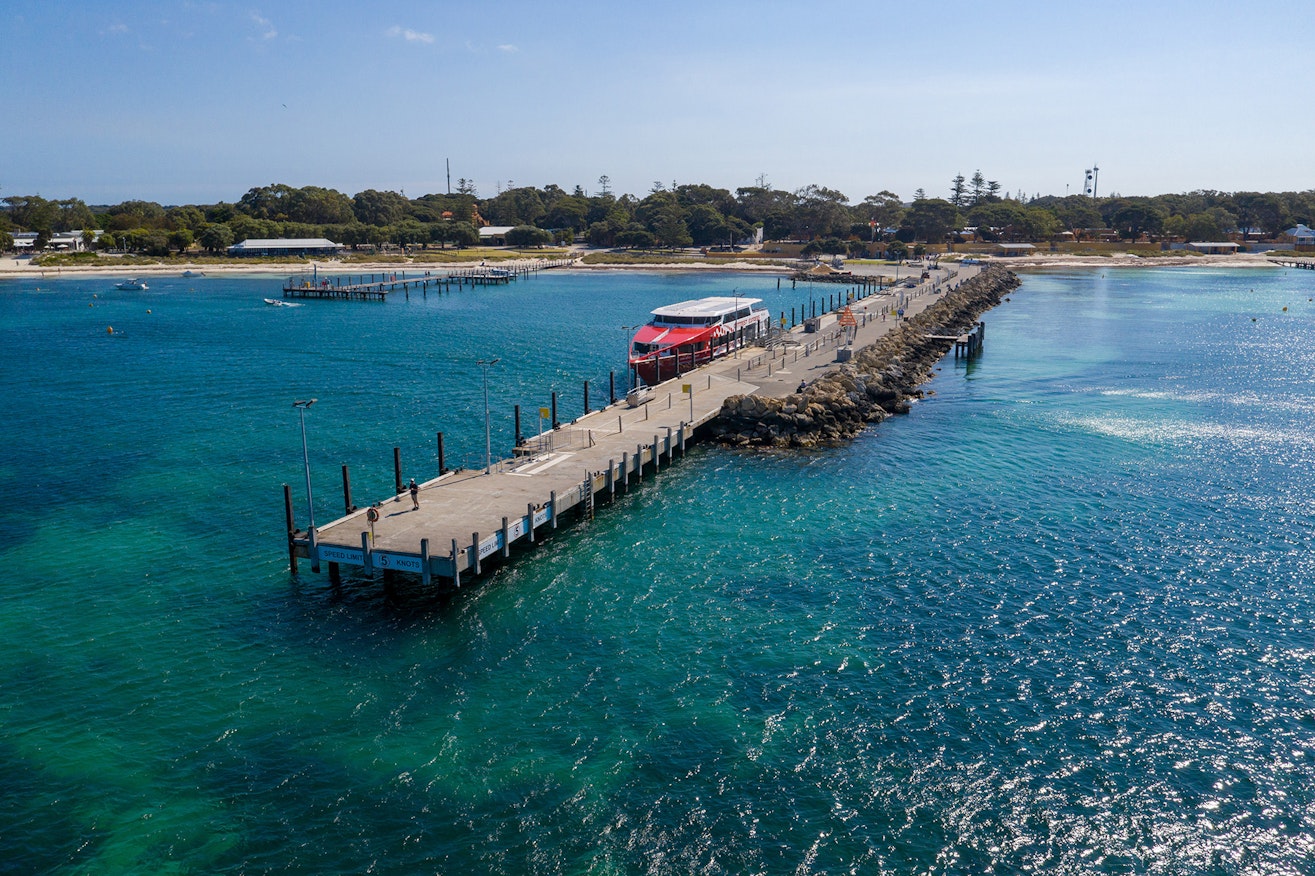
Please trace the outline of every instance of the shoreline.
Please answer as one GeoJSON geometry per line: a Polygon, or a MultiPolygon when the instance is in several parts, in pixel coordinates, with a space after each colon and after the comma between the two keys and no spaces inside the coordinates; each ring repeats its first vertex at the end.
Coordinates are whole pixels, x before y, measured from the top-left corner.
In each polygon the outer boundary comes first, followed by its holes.
{"type": "MultiPolygon", "coordinates": [[[[292,276],[316,268],[329,275],[419,270],[438,271],[469,269],[471,262],[357,262],[346,264],[335,261],[298,264],[240,264],[182,263],[166,265],[100,265],[42,267],[21,259],[0,257],[0,280],[31,278],[47,280],[68,277],[142,277],[179,276],[187,270],[207,275],[249,275],[292,276]]],[[[1125,253],[1099,256],[1043,255],[979,258],[980,264],[1024,271],[1058,269],[1182,267],[1222,268],[1282,268],[1264,254],[1249,254],[1177,256],[1173,255],[1143,257],[1125,253]]],[[[622,263],[588,264],[578,262],[569,269],[592,271],[606,270],[672,272],[793,273],[797,268],[738,261],[723,264],[669,262],[665,263],[622,263]]],[[[865,263],[856,261],[847,265],[858,274],[874,274],[895,266],[885,263],[865,263]]]]}

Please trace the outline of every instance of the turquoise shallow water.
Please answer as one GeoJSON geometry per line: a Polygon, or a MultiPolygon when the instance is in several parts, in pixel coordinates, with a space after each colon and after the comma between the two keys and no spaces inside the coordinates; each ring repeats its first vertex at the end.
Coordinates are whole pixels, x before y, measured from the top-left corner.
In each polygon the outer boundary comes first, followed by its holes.
{"type": "Polygon", "coordinates": [[[1315,274],[1171,269],[1037,274],[987,318],[986,356],[969,366],[946,360],[927,400],[838,451],[766,457],[704,447],[598,517],[451,599],[408,589],[390,603],[377,584],[352,579],[336,594],[320,576],[288,577],[282,538],[281,483],[301,501],[301,443],[292,398],[319,397],[307,419],[319,517],[336,513],[340,463],[350,464],[357,498],[387,493],[395,444],[408,473],[433,473],[435,430],[444,430],[450,462],[483,455],[479,356],[503,356],[490,384],[496,447],[510,444],[512,403],[531,413],[558,388],[565,418],[579,410],[582,380],[601,398],[632,324],[661,302],[738,290],[784,310],[808,294],[762,278],[550,273],[500,289],[387,303],[265,307],[277,279],[158,280],[144,293],[119,292],[103,279],[0,284],[0,355],[8,388],[0,466],[0,870],[16,872],[969,873],[1308,873],[1315,867],[1314,443],[1315,274]]]}

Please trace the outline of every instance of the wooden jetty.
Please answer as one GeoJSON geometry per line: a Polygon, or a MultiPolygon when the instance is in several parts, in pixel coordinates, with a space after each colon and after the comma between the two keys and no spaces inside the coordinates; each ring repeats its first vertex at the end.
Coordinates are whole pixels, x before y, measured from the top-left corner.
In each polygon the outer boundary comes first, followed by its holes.
{"type": "MultiPolygon", "coordinates": [[[[585,414],[570,423],[557,424],[554,404],[551,429],[521,441],[517,414],[517,449],[510,458],[491,460],[487,468],[446,470],[442,434],[438,434],[439,475],[419,485],[419,509],[415,509],[403,486],[400,451],[394,450],[394,494],[363,508],[353,505],[348,470],[343,466],[343,516],[313,530],[295,526],[291,486],[283,485],[290,569],[296,573],[299,559],[309,559],[315,572],[327,563],[330,581],[340,581],[342,565],[360,568],[366,575],[404,573],[418,576],[425,586],[439,580],[457,586],[512,556],[513,551],[532,547],[567,521],[591,520],[596,510],[676,461],[720,412],[725,399],[736,394],[784,397],[836,366],[852,339],[866,345],[898,324],[893,315],[897,299],[910,317],[936,300],[935,290],[954,279],[957,271],[944,269],[917,288],[841,302],[833,311],[811,319],[809,334],[802,325],[773,337],[768,347],[748,347],[654,387],[646,400],[614,400],[600,410],[590,411],[585,384],[585,414]]],[[[966,268],[962,280],[978,269],[966,268]]]]}
{"type": "Polygon", "coordinates": [[[1286,267],[1315,270],[1315,257],[1309,258],[1281,257],[1270,256],[1270,260],[1279,265],[1286,267]]]}
{"type": "Polygon", "coordinates": [[[981,353],[983,345],[985,328],[984,323],[979,321],[966,333],[952,335],[946,334],[930,334],[931,339],[953,342],[955,357],[975,358],[981,353]]]}
{"type": "Polygon", "coordinates": [[[485,265],[442,271],[396,271],[357,276],[347,275],[321,276],[317,270],[310,274],[302,273],[288,278],[282,289],[283,298],[332,300],[385,301],[391,292],[417,290],[424,294],[431,286],[449,291],[452,287],[504,285],[521,276],[527,276],[538,271],[574,264],[574,259],[537,259],[527,262],[515,262],[503,267],[485,265]]]}

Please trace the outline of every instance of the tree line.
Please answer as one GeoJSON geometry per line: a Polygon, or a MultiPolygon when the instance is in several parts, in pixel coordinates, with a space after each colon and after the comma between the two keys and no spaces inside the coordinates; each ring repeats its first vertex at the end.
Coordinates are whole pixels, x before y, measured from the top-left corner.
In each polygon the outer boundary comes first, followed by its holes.
{"type": "Polygon", "coordinates": [[[427,194],[414,199],[397,192],[369,189],[351,196],[330,188],[276,184],[252,188],[234,203],[170,206],[136,199],[94,209],[78,198],[50,200],[34,195],[0,198],[0,248],[12,248],[12,231],[36,232],[38,247],[55,232],[103,229],[98,247],[160,255],[197,248],[216,254],[247,238],[327,238],[349,246],[464,247],[478,244],[480,224],[512,227],[507,243],[528,246],[584,240],[594,246],[636,248],[735,247],[761,229],[765,240],[808,240],[813,251],[856,253],[879,241],[939,243],[961,239],[967,227],[980,239],[1014,242],[1047,242],[1068,231],[1079,240],[1096,229],[1112,230],[1125,240],[1169,238],[1216,241],[1243,230],[1271,238],[1295,223],[1315,224],[1315,191],[1273,193],[1200,191],[1140,197],[1032,196],[1005,193],[978,171],[969,179],[958,173],[950,182],[948,198],[930,197],[919,188],[910,204],[886,189],[855,202],[837,190],[813,184],[788,192],[763,183],[731,190],[705,185],[655,182],[643,197],[612,194],[608,177],[600,176],[598,193],[509,184],[492,197],[480,198],[469,181],[461,180],[456,194],[427,194]]]}

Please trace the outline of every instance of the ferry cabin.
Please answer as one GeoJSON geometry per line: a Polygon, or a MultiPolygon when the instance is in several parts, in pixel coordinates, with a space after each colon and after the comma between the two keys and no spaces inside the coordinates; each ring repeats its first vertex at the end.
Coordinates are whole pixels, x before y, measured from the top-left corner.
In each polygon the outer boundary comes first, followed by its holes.
{"type": "Polygon", "coordinates": [[[769,332],[770,315],[757,298],[710,297],[682,302],[654,309],[651,321],[636,332],[631,345],[630,365],[640,379],[651,385],[670,379],[728,353],[769,332]]]}

